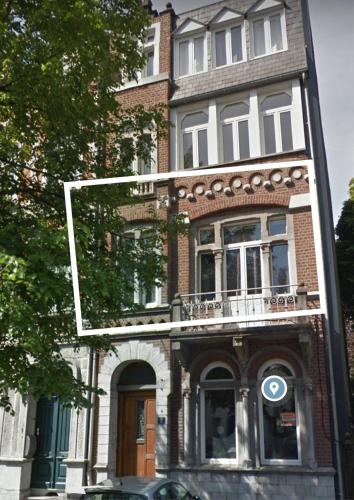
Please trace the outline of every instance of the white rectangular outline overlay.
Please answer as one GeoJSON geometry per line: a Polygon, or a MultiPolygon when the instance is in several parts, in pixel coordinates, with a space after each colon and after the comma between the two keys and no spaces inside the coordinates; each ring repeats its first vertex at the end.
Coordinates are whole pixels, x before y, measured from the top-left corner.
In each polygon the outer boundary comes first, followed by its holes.
{"type": "Polygon", "coordinates": [[[289,161],[269,163],[259,163],[237,166],[197,169],[144,175],[97,179],[64,182],[64,190],[68,232],[70,256],[77,330],[78,336],[112,334],[126,334],[133,333],[167,331],[173,328],[214,325],[218,324],[237,323],[282,319],[326,314],[327,307],[324,278],[323,256],[321,239],[317,192],[313,160],[300,160],[296,161],[289,161]],[[188,177],[199,177],[203,175],[216,175],[241,172],[267,170],[296,167],[297,166],[307,166],[308,168],[312,218],[315,248],[317,273],[319,286],[320,308],[301,311],[296,311],[258,314],[256,318],[248,316],[213,318],[208,318],[184,321],[132,326],[91,329],[83,329],[77,264],[71,200],[71,190],[93,186],[137,182],[149,182],[188,177]]]}

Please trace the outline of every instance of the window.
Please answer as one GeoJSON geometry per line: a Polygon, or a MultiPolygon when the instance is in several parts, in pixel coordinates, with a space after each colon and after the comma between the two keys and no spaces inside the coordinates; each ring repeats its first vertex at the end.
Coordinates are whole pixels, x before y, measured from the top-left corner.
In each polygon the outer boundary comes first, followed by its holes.
{"type": "Polygon", "coordinates": [[[220,118],[222,130],[223,157],[223,161],[226,162],[242,159],[250,157],[249,136],[249,127],[248,123],[249,107],[247,103],[242,102],[234,104],[230,104],[223,107],[220,113],[220,118]]]}
{"type": "Polygon", "coordinates": [[[184,169],[189,169],[195,167],[208,165],[208,115],[202,111],[188,114],[183,118],[181,123],[182,131],[182,142],[183,164],[184,169]]]}
{"type": "Polygon", "coordinates": [[[235,399],[234,376],[228,366],[223,363],[213,363],[205,368],[201,375],[201,398],[202,403],[201,410],[201,420],[202,458],[203,462],[218,463],[234,462],[236,459],[236,424],[235,411],[236,403],[235,399]]]}
{"type": "Polygon", "coordinates": [[[244,61],[243,31],[243,27],[240,23],[240,25],[225,28],[214,32],[214,51],[215,67],[223,66],[244,61]]]}
{"type": "Polygon", "coordinates": [[[200,34],[188,39],[177,40],[176,45],[176,55],[177,75],[180,77],[205,71],[206,65],[205,34],[200,34]]]}
{"type": "Polygon", "coordinates": [[[263,118],[263,136],[264,150],[265,154],[273,154],[273,153],[289,151],[293,150],[292,129],[291,115],[292,107],[292,96],[285,92],[278,93],[268,96],[263,99],[260,106],[263,118]]]}
{"type": "Polygon", "coordinates": [[[289,246],[287,230],[287,219],[284,215],[263,213],[252,219],[226,220],[222,225],[219,220],[197,228],[195,235],[196,255],[196,281],[195,286],[199,301],[218,300],[223,299],[233,303],[236,309],[229,314],[252,314],[264,312],[264,302],[262,297],[291,293],[291,277],[295,275],[295,271],[290,269],[289,260],[289,246]],[[217,283],[221,283],[222,289],[217,289],[217,283]]]}
{"type": "Polygon", "coordinates": [[[258,57],[273,53],[287,49],[286,31],[285,24],[285,12],[280,13],[275,13],[267,15],[261,18],[255,19],[252,22],[251,34],[252,38],[252,47],[253,57],[258,57]]]}
{"type": "MultiPolygon", "coordinates": [[[[148,308],[151,307],[155,307],[161,303],[161,287],[157,282],[156,286],[146,287],[144,284],[141,276],[136,275],[131,277],[132,282],[131,293],[131,299],[134,303],[148,308]]],[[[138,245],[141,247],[151,241],[151,232],[149,235],[149,230],[136,229],[128,232],[124,235],[125,245],[125,250],[126,252],[138,250],[138,245]]]]}
{"type": "Polygon", "coordinates": [[[154,145],[155,140],[153,136],[151,139],[151,133],[144,133],[143,139],[140,143],[134,138],[128,135],[127,137],[123,138],[126,147],[127,145],[131,150],[135,149],[136,155],[131,159],[130,166],[131,170],[137,174],[142,175],[146,175],[156,172],[157,150],[155,146],[151,146],[151,141],[154,145]]]}
{"type": "Polygon", "coordinates": [[[144,67],[141,73],[141,78],[150,77],[159,73],[159,45],[160,29],[160,25],[161,24],[157,23],[150,28],[145,38],[144,47],[144,53],[146,58],[146,62],[144,67]]]}
{"type": "Polygon", "coordinates": [[[275,360],[266,363],[261,369],[258,374],[259,384],[259,416],[260,434],[261,460],[263,464],[300,464],[300,434],[298,412],[297,393],[294,381],[295,376],[291,367],[286,362],[275,360]],[[277,402],[271,402],[265,399],[261,392],[261,382],[270,375],[277,375],[282,377],[286,380],[288,388],[286,396],[281,400],[277,402]]]}

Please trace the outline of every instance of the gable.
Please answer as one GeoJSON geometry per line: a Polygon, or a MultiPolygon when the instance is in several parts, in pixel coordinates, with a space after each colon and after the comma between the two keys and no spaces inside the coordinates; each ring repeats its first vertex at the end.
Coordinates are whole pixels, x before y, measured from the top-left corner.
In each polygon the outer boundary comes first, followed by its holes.
{"type": "Polygon", "coordinates": [[[278,0],[258,0],[248,9],[247,14],[254,14],[270,9],[278,7],[284,7],[285,4],[284,1],[278,0]]]}
{"type": "Polygon", "coordinates": [[[244,16],[241,12],[235,11],[235,10],[224,7],[218,14],[211,19],[210,23],[211,27],[213,25],[231,21],[243,18],[244,16]]]}
{"type": "Polygon", "coordinates": [[[192,32],[203,29],[206,29],[206,25],[196,20],[191,18],[187,18],[174,32],[174,35],[177,36],[185,35],[192,32]]]}

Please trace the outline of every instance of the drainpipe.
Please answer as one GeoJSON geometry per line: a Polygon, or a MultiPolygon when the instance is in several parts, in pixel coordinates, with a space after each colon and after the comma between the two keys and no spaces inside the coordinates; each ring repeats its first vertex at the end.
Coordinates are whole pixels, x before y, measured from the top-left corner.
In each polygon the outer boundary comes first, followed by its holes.
{"type": "MultiPolygon", "coordinates": [[[[94,415],[94,399],[92,391],[89,391],[88,398],[89,406],[86,411],[85,432],[85,444],[84,451],[85,467],[84,480],[87,485],[92,485],[92,450],[94,415]]],[[[96,374],[96,352],[93,347],[90,347],[89,355],[88,360],[88,368],[87,385],[91,387],[94,382],[95,384],[96,374]]]]}
{"type": "MultiPolygon", "coordinates": [[[[95,415],[96,393],[91,392],[90,397],[90,401],[92,405],[90,411],[91,415],[88,436],[88,459],[87,466],[88,464],[87,475],[88,485],[90,486],[94,484],[92,473],[93,473],[93,441],[94,433],[95,415]]],[[[93,353],[92,360],[93,365],[92,368],[92,382],[94,387],[97,388],[97,352],[95,349],[93,353]]]]}

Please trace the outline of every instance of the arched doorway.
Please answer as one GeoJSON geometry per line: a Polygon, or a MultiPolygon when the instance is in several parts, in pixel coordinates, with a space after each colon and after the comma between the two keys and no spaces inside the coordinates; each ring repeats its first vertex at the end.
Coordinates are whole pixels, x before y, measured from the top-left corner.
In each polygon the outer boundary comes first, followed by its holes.
{"type": "Polygon", "coordinates": [[[148,363],[140,361],[130,363],[120,375],[118,389],[119,394],[118,403],[118,437],[117,460],[117,476],[123,476],[130,475],[155,477],[156,420],[156,378],[154,370],[148,363]]]}

